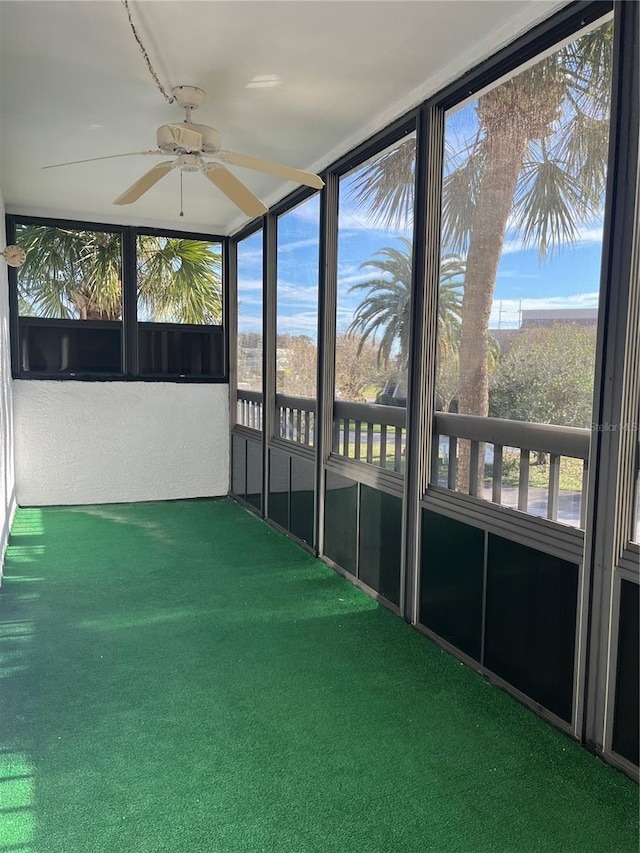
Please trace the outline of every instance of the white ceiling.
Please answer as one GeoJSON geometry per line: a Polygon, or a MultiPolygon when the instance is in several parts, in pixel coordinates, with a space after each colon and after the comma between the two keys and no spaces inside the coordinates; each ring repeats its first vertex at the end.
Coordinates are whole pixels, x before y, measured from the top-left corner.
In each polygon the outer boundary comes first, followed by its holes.
{"type": "MultiPolygon", "coordinates": [[[[132,15],[164,87],[184,84],[205,88],[209,99],[194,115],[194,121],[214,126],[222,133],[222,146],[316,172],[561,5],[557,0],[418,0],[273,2],[269,0],[177,2],[170,0],[131,1],[132,15]],[[256,75],[277,75],[283,82],[276,88],[245,88],[256,75]]],[[[44,171],[40,167],[58,162],[154,148],[156,126],[183,118],[177,105],[167,105],[152,79],[132,34],[121,0],[42,2],[0,2],[0,185],[7,211],[125,224],[138,224],[224,234],[234,232],[247,219],[200,174],[184,174],[184,218],[180,218],[179,175],[175,170],[131,207],[113,207],[112,200],[156,162],[153,158],[133,157],[44,171]]],[[[235,169],[236,175],[269,205],[286,195],[295,185],[245,169],[235,169]]]]}

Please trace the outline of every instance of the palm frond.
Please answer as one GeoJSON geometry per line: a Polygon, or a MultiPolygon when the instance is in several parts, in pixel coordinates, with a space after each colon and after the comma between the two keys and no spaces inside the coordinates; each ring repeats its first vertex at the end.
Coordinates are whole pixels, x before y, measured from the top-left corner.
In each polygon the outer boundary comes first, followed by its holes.
{"type": "Polygon", "coordinates": [[[456,168],[448,168],[443,180],[442,211],[442,234],[443,244],[448,252],[465,254],[467,250],[472,232],[477,198],[486,166],[486,143],[484,137],[476,137],[472,145],[464,147],[464,158],[454,154],[453,161],[460,161],[456,168]]]}
{"type": "MultiPolygon", "coordinates": [[[[347,329],[347,335],[360,337],[358,350],[359,354],[368,341],[378,344],[378,363],[386,365],[397,344],[401,362],[407,361],[409,347],[412,264],[412,244],[404,238],[399,238],[402,247],[384,247],[372,258],[361,264],[361,268],[371,268],[377,274],[352,286],[349,292],[364,292],[364,297],[356,309],[352,320],[347,329]]],[[[442,351],[455,351],[458,345],[461,316],[462,292],[465,269],[464,261],[458,255],[446,255],[442,258],[440,276],[440,295],[438,307],[438,328],[439,346],[442,351]]]]}
{"type": "Polygon", "coordinates": [[[412,218],[414,201],[416,138],[411,135],[373,161],[360,169],[350,186],[349,197],[353,199],[358,207],[366,212],[371,222],[386,229],[399,229],[412,218]]]}
{"type": "Polygon", "coordinates": [[[588,204],[588,199],[579,180],[567,170],[566,164],[550,158],[544,150],[541,160],[525,163],[521,177],[520,195],[513,207],[513,218],[515,231],[520,234],[525,247],[537,245],[540,261],[550,258],[560,245],[575,242],[579,233],[579,226],[596,213],[588,204]]]}
{"type": "Polygon", "coordinates": [[[608,118],[595,118],[584,112],[579,112],[572,117],[555,137],[552,155],[555,160],[565,163],[567,171],[574,176],[581,189],[585,204],[585,209],[589,211],[602,205],[605,194],[608,156],[609,124],[608,118]]]}
{"type": "Polygon", "coordinates": [[[160,322],[171,322],[216,324],[221,322],[222,308],[221,269],[221,256],[219,246],[203,241],[151,236],[145,235],[138,238],[138,298],[140,307],[153,319],[160,322]]]}
{"type": "Polygon", "coordinates": [[[562,61],[567,94],[578,112],[602,118],[609,115],[611,100],[611,76],[613,64],[613,23],[609,21],[566,45],[562,50],[562,61]]]}

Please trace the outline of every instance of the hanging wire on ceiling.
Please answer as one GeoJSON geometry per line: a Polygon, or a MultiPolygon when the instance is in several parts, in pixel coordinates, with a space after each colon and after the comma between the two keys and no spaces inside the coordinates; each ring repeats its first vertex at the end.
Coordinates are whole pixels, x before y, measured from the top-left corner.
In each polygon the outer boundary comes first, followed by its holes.
{"type": "Polygon", "coordinates": [[[135,39],[145,60],[150,73],[158,88],[166,101],[170,104],[175,102],[175,98],[167,93],[158,76],[153,66],[140,36],[137,31],[132,19],[131,12],[128,0],[121,0],[127,12],[128,19],[135,39]]]}

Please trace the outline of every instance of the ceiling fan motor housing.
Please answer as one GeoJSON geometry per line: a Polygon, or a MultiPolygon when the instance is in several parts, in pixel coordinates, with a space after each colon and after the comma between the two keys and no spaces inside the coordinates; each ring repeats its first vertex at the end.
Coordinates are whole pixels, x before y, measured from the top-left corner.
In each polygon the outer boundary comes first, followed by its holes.
{"type": "MultiPolygon", "coordinates": [[[[221,149],[221,138],[219,132],[215,129],[205,125],[190,123],[186,123],[182,126],[198,133],[202,136],[202,143],[198,153],[206,155],[212,155],[221,149]]],[[[157,129],[157,144],[159,149],[166,154],[178,154],[188,153],[187,149],[176,142],[174,133],[169,125],[163,125],[157,129]]]]}

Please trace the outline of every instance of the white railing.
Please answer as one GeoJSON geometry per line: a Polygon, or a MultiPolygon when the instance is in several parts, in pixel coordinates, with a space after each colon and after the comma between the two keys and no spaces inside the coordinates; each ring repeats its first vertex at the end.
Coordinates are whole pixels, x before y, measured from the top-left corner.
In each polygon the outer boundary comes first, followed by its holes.
{"type": "Polygon", "coordinates": [[[237,389],[237,423],[248,428],[258,430],[262,430],[263,416],[263,409],[262,392],[242,389],[237,389]]]}

